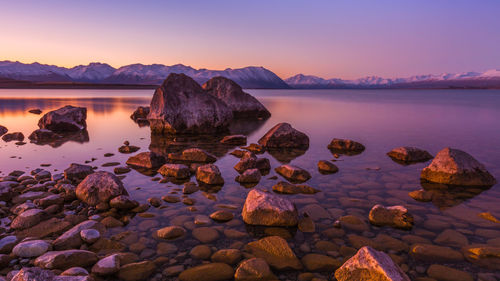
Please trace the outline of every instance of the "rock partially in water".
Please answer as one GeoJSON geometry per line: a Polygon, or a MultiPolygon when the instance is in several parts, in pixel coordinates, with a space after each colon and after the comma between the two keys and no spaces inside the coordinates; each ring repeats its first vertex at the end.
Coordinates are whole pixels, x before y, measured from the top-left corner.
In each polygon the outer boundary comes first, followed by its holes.
{"type": "Polygon", "coordinates": [[[150,107],[146,106],[139,106],[132,114],[130,117],[132,120],[138,123],[149,123],[147,119],[148,115],[150,112],[150,107]]]}
{"type": "Polygon", "coordinates": [[[9,133],[5,134],[2,136],[2,140],[3,140],[6,142],[16,141],[21,142],[23,141],[25,137],[24,137],[23,133],[19,132],[12,132],[14,133],[9,133]]]}
{"type": "Polygon", "coordinates": [[[415,259],[420,260],[426,262],[458,262],[464,259],[463,254],[449,247],[446,247],[429,244],[416,244],[411,247],[410,251],[410,255],[414,257],[415,259]]]}
{"type": "Polygon", "coordinates": [[[39,120],[38,125],[41,129],[47,129],[56,132],[61,132],[78,131],[86,129],[87,125],[86,123],[87,113],[87,109],[80,107],[75,107],[69,105],[47,113],[39,120]]]}
{"type": "Polygon", "coordinates": [[[220,143],[230,145],[239,146],[246,145],[247,141],[247,137],[244,135],[228,135],[230,136],[225,136],[220,142],[220,143]]]}
{"type": "Polygon", "coordinates": [[[124,187],[123,184],[119,178],[113,174],[108,172],[101,171],[89,175],[77,186],[76,191],[76,195],[78,199],[92,206],[95,206],[100,203],[107,203],[113,198],[120,195],[128,195],[128,193],[124,187]]]}
{"type": "Polygon", "coordinates": [[[34,131],[28,136],[29,140],[34,143],[46,143],[51,142],[63,137],[63,136],[50,130],[46,129],[38,129],[34,131]]]}
{"type": "Polygon", "coordinates": [[[177,179],[185,179],[190,177],[190,170],[188,166],[181,164],[164,164],[158,171],[159,173],[165,177],[173,177],[177,179]]]}
{"type": "Polygon", "coordinates": [[[337,166],[331,162],[326,160],[320,160],[318,163],[318,169],[320,173],[325,174],[330,174],[338,172],[338,170],[339,170],[337,166]]]}
{"type": "Polygon", "coordinates": [[[197,168],[196,175],[196,179],[200,182],[210,185],[223,185],[224,183],[224,179],[223,179],[220,171],[216,165],[212,164],[207,164],[201,166],[197,168]]]}
{"type": "Polygon", "coordinates": [[[423,169],[421,173],[421,179],[429,182],[456,186],[487,187],[494,185],[497,181],[486,169],[482,164],[466,152],[457,149],[449,148],[445,148],[439,152],[429,166],[423,169]]]}
{"type": "Polygon", "coordinates": [[[202,149],[198,148],[191,148],[183,150],[181,154],[171,153],[168,156],[169,159],[173,161],[179,161],[191,163],[212,163],[216,161],[217,159],[216,157],[207,152],[202,149]]]}
{"type": "Polygon", "coordinates": [[[258,189],[253,189],[248,193],[242,212],[242,216],[245,223],[252,225],[279,226],[296,226],[298,222],[298,212],[295,205],[292,202],[285,198],[280,197],[276,195],[268,193],[258,189]]]}
{"type": "Polygon", "coordinates": [[[275,171],[282,176],[291,182],[296,183],[301,183],[306,181],[310,179],[311,177],[310,173],[307,171],[299,167],[286,164],[288,165],[283,165],[276,168],[275,171]]]}
{"type": "Polygon", "coordinates": [[[8,132],[8,129],[4,126],[0,125],[0,136],[2,136],[8,132]]]}
{"type": "Polygon", "coordinates": [[[251,258],[240,263],[240,264],[236,270],[234,277],[235,281],[265,281],[278,280],[278,278],[274,275],[269,266],[265,260],[261,258],[251,258]]]}
{"type": "Polygon", "coordinates": [[[170,226],[157,230],[157,232],[156,233],[159,238],[166,239],[175,239],[184,235],[186,232],[184,228],[177,226],[170,226]]]}
{"type": "Polygon", "coordinates": [[[242,88],[238,84],[231,80],[221,76],[220,76],[209,79],[202,87],[207,91],[207,93],[217,98],[223,102],[232,110],[234,117],[239,118],[269,118],[271,115],[269,111],[255,98],[249,94],[244,92],[242,88]]]}
{"type": "Polygon", "coordinates": [[[342,139],[334,138],[330,143],[327,148],[333,153],[350,155],[354,155],[359,154],[365,150],[365,146],[358,142],[352,140],[346,139],[342,139]]]}
{"type": "Polygon", "coordinates": [[[233,277],[234,271],[232,267],[224,263],[207,263],[209,264],[204,264],[189,268],[182,272],[179,276],[179,281],[197,281],[201,280],[208,281],[218,281],[231,280],[233,277]]]}
{"type": "Polygon", "coordinates": [[[120,147],[119,146],[118,151],[121,153],[128,154],[136,152],[141,149],[140,148],[140,147],[135,146],[131,145],[124,145],[120,147]]]}
{"type": "Polygon", "coordinates": [[[411,229],[414,223],[414,219],[412,215],[408,211],[405,207],[401,206],[395,206],[385,207],[378,204],[373,207],[370,211],[369,216],[369,220],[373,225],[380,226],[390,226],[395,228],[406,229],[411,229]]]}
{"type": "Polygon", "coordinates": [[[245,171],[242,174],[237,176],[235,180],[240,183],[246,184],[247,183],[258,183],[261,179],[261,174],[259,170],[257,169],[249,169],[245,171]]]}
{"type": "Polygon", "coordinates": [[[102,234],[105,232],[105,227],[99,222],[92,220],[88,220],[78,224],[65,232],[55,240],[54,239],[53,245],[56,250],[65,250],[75,248],[79,248],[83,243],[81,236],[81,231],[89,229],[93,229],[97,231],[102,234]]]}
{"type": "Polygon", "coordinates": [[[92,252],[84,250],[67,250],[63,251],[52,251],[48,252],[41,256],[36,259],[34,264],[39,267],[47,269],[57,269],[64,270],[75,266],[86,267],[90,266],[96,263],[98,259],[96,254],[92,252]]]}
{"type": "Polygon", "coordinates": [[[434,157],[428,152],[424,150],[414,147],[409,147],[405,146],[392,149],[390,152],[386,153],[390,158],[399,163],[406,164],[416,163],[421,162],[426,162],[434,157]]]}
{"type": "Polygon", "coordinates": [[[233,117],[232,110],[223,102],[217,98],[206,93],[198,83],[186,75],[171,73],[159,88],[157,88],[152,99],[148,118],[152,132],[158,134],[213,134],[227,130],[229,124],[233,117]]]}
{"type": "Polygon", "coordinates": [[[264,259],[269,265],[279,271],[286,270],[300,270],[303,268],[302,264],[290,247],[286,241],[286,240],[278,236],[269,236],[253,242],[248,243],[244,248],[251,253],[255,257],[264,259]]]}
{"type": "Polygon", "coordinates": [[[130,210],[140,205],[137,201],[133,200],[127,195],[120,195],[115,197],[109,201],[109,204],[111,208],[115,208],[121,210],[130,210]]]}
{"type": "Polygon", "coordinates": [[[94,173],[92,166],[73,163],[68,168],[64,170],[64,175],[65,179],[75,182],[77,182],[81,181],[91,174],[94,173]]]}
{"type": "Polygon", "coordinates": [[[311,253],[304,256],[301,260],[305,267],[308,271],[327,271],[329,272],[334,270],[340,267],[342,263],[338,260],[328,256],[324,255],[311,253]]]}
{"type": "Polygon", "coordinates": [[[161,167],[164,163],[165,165],[165,159],[161,156],[153,152],[143,152],[129,158],[126,162],[126,164],[131,166],[133,167],[149,169],[155,169],[161,167]]]}
{"type": "Polygon", "coordinates": [[[223,222],[227,222],[233,219],[234,217],[233,213],[224,210],[220,210],[210,214],[210,218],[214,220],[214,221],[223,222]]]}
{"type": "Polygon", "coordinates": [[[475,244],[463,248],[462,251],[466,259],[470,262],[478,265],[482,267],[488,268],[492,270],[500,271],[500,246],[495,246],[480,244],[475,244]]]}
{"type": "Polygon", "coordinates": [[[28,110],[28,112],[34,114],[38,115],[42,113],[43,112],[39,109],[32,109],[28,110]]]}
{"type": "Polygon", "coordinates": [[[291,194],[314,194],[321,191],[307,185],[303,185],[299,184],[295,185],[284,181],[280,181],[272,187],[273,191],[278,192],[276,193],[291,194]]]}
{"type": "Polygon", "coordinates": [[[297,148],[306,149],[309,147],[309,137],[305,134],[295,129],[288,123],[279,123],[269,130],[258,142],[259,144],[267,149],[297,148]]]}
{"type": "Polygon", "coordinates": [[[339,281],[370,281],[374,280],[385,281],[410,281],[410,279],[403,271],[387,254],[375,250],[368,246],[364,246],[355,255],[343,264],[340,268],[335,271],[335,278],[339,281]]]}

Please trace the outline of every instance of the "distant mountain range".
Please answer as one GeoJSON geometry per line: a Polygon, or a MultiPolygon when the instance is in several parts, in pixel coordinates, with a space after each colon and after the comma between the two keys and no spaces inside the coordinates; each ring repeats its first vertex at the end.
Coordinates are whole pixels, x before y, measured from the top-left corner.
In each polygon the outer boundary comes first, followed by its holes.
{"type": "Polygon", "coordinates": [[[133,64],[116,69],[105,63],[92,63],[68,68],[37,63],[25,64],[20,62],[0,61],[0,87],[26,87],[27,83],[49,87],[63,84],[70,87],[75,85],[81,87],[92,85],[94,87],[139,87],[143,86],[154,87],[161,84],[164,79],[171,73],[183,73],[191,77],[201,84],[216,76],[223,76],[233,80],[245,88],[286,89],[290,88],[303,89],[348,89],[363,88],[367,89],[376,88],[500,88],[500,70],[491,70],[483,72],[470,72],[455,74],[448,73],[437,75],[422,75],[403,78],[395,78],[391,79],[373,76],[352,80],[347,80],[338,78],[326,79],[316,76],[299,74],[284,80],[266,68],[253,66],[236,69],[215,70],[197,69],[180,64],[169,66],[158,64],[149,65],[133,64]]]}

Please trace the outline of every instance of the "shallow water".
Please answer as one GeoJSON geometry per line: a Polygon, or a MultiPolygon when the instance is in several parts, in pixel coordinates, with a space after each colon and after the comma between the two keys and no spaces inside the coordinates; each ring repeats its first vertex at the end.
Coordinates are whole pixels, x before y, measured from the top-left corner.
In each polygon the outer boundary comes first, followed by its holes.
{"type": "MultiPolygon", "coordinates": [[[[497,148],[500,140],[500,90],[248,90],[269,109],[273,116],[266,122],[234,124],[233,131],[248,134],[248,143],[255,142],[276,123],[287,122],[310,137],[310,147],[304,155],[288,158],[293,164],[309,170],[314,177],[306,183],[323,191],[314,195],[291,195],[299,210],[321,206],[314,234],[291,230],[289,242],[300,259],[308,250],[318,252],[314,245],[319,240],[333,241],[339,246],[352,246],[353,237],[329,238],[323,231],[331,228],[334,221],[342,215],[355,214],[366,218],[373,204],[393,205],[400,204],[407,206],[415,218],[415,227],[410,231],[373,227],[363,233],[345,232],[371,238],[383,233],[401,240],[410,233],[432,241],[445,229],[454,229],[465,235],[471,243],[499,243],[489,239],[500,237],[500,224],[496,224],[479,217],[478,213],[487,212],[500,219],[500,189],[498,184],[487,190],[470,193],[439,192],[438,200],[428,203],[416,202],[407,193],[420,188],[419,171],[429,163],[403,166],[392,161],[385,153],[398,146],[415,146],[427,150],[434,155],[444,147],[458,148],[468,152],[485,165],[496,178],[500,180],[500,152],[497,148]],[[326,146],[333,137],[354,139],[367,147],[362,154],[354,156],[341,156],[336,163],[341,171],[332,175],[321,175],[316,168],[317,160],[332,160],[333,156],[326,146]]],[[[142,149],[138,152],[149,150],[166,153],[178,148],[166,146],[164,138],[151,138],[148,127],[140,127],[128,117],[137,106],[149,104],[153,90],[0,90],[0,125],[6,126],[10,132],[21,131],[26,137],[36,128],[40,116],[28,113],[29,109],[38,108],[45,112],[69,104],[88,108],[88,136],[54,146],[41,146],[29,143],[21,146],[0,141],[0,177],[15,169],[28,170],[38,168],[42,164],[52,164],[46,169],[54,173],[60,172],[74,162],[79,163],[96,158],[92,163],[101,170],[113,171],[114,167],[100,167],[107,162],[119,162],[123,166],[130,155],[120,154],[116,149],[126,140],[142,149]],[[115,153],[113,157],[104,157],[104,153],[115,153]]],[[[228,223],[211,223],[219,230],[221,238],[211,244],[219,249],[227,247],[236,242],[247,242],[262,234],[264,230],[245,227],[241,220],[241,207],[249,190],[234,181],[237,173],[232,167],[240,160],[226,153],[232,150],[226,147],[202,146],[219,157],[217,163],[227,183],[212,198],[201,192],[188,196],[196,200],[197,211],[191,211],[182,203],[164,203],[162,208],[148,210],[156,217],[152,218],[133,217],[127,227],[110,229],[109,236],[127,230],[137,232],[146,248],[135,245],[129,248],[145,258],[155,258],[158,241],[151,236],[155,229],[172,224],[181,224],[188,228],[194,228],[193,217],[200,214],[208,215],[221,207],[217,204],[231,204],[236,206],[235,219],[228,223]],[[233,240],[225,237],[222,230],[228,228],[249,232],[249,237],[233,240]]],[[[131,196],[142,203],[152,196],[160,197],[170,193],[182,196],[181,185],[158,183],[148,176],[133,170],[123,180],[131,196]]],[[[383,249],[401,257],[411,277],[425,276],[421,269],[430,263],[413,260],[408,254],[408,250],[383,249]]],[[[182,254],[199,242],[187,235],[185,239],[174,241],[179,250],[166,256],[177,259],[179,263],[194,264],[201,263],[182,254]]],[[[494,271],[466,262],[449,265],[474,273],[494,271]]],[[[275,174],[272,170],[257,186],[269,190],[279,180],[268,179],[275,174]]],[[[281,163],[266,153],[274,169],[281,163]]],[[[342,259],[344,252],[338,250],[328,254],[342,259]]],[[[293,279],[296,273],[291,272],[280,277],[293,279]]]]}

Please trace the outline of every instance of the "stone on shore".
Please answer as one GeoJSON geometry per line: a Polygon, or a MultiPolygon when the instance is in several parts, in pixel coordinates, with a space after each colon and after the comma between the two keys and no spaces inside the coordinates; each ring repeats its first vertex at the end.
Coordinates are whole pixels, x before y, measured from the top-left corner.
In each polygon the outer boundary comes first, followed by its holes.
{"type": "Polygon", "coordinates": [[[298,212],[295,205],[287,199],[274,194],[271,194],[258,189],[253,189],[248,194],[243,207],[242,216],[245,223],[252,225],[279,226],[294,226],[298,224],[298,212]]]}
{"type": "Polygon", "coordinates": [[[269,266],[265,260],[261,258],[251,258],[240,263],[240,264],[236,270],[234,277],[235,281],[262,281],[279,280],[272,272],[269,266]]]}
{"type": "Polygon", "coordinates": [[[272,149],[290,148],[307,149],[309,146],[309,137],[305,134],[293,128],[290,124],[286,123],[279,123],[269,130],[258,142],[262,146],[267,149],[267,148],[272,149]]]}
{"type": "Polygon", "coordinates": [[[92,206],[95,206],[100,203],[107,203],[113,198],[120,195],[128,195],[128,193],[124,187],[120,179],[112,173],[102,171],[100,172],[96,172],[89,175],[77,186],[76,191],[76,195],[78,199],[92,206]]]}
{"type": "Polygon", "coordinates": [[[283,165],[276,168],[275,171],[282,176],[291,182],[296,183],[301,183],[306,181],[310,179],[311,177],[310,173],[307,171],[299,167],[287,164],[288,165],[283,165]]]}
{"type": "Polygon", "coordinates": [[[79,248],[83,243],[81,236],[81,231],[89,229],[96,229],[99,233],[103,234],[106,228],[100,222],[92,220],[88,220],[83,222],[82,222],[68,230],[60,236],[55,240],[54,239],[53,245],[56,250],[65,250],[75,248],[79,248]]]}
{"type": "Polygon", "coordinates": [[[160,167],[165,163],[165,159],[161,156],[153,152],[142,152],[138,154],[129,158],[126,162],[126,164],[135,167],[149,169],[155,169],[160,167]]]}
{"type": "Polygon", "coordinates": [[[47,129],[56,132],[78,131],[86,129],[87,124],[86,123],[87,112],[86,108],[79,107],[75,107],[69,105],[47,113],[39,120],[38,125],[41,129],[47,129]]]}
{"type": "Polygon", "coordinates": [[[220,171],[216,165],[212,164],[207,164],[201,166],[197,168],[196,173],[196,179],[200,182],[210,185],[223,185],[224,183],[224,179],[223,179],[220,171]]]}
{"type": "Polygon", "coordinates": [[[496,179],[486,170],[483,164],[482,164],[466,152],[457,149],[449,148],[445,148],[439,152],[429,166],[423,169],[421,173],[421,179],[428,181],[428,182],[460,186],[475,186],[479,187],[484,186],[491,186],[497,183],[496,179]]]}
{"type": "Polygon", "coordinates": [[[199,84],[187,75],[171,73],[159,88],[157,88],[151,102],[148,118],[152,132],[159,134],[212,134],[227,130],[229,124],[233,117],[232,110],[223,102],[214,96],[207,94],[199,84]]]}
{"type": "Polygon", "coordinates": [[[39,209],[30,209],[23,212],[16,217],[12,222],[10,226],[13,229],[20,230],[28,228],[34,226],[47,217],[47,213],[43,210],[39,209]]]}
{"type": "Polygon", "coordinates": [[[302,264],[295,254],[289,246],[285,239],[278,236],[269,236],[253,242],[248,243],[244,248],[248,251],[254,256],[258,258],[262,258],[272,267],[280,271],[285,270],[300,270],[303,268],[302,264]]]}
{"type": "Polygon", "coordinates": [[[343,264],[340,268],[335,271],[335,278],[339,281],[371,281],[375,280],[380,281],[410,281],[410,279],[403,271],[388,255],[383,252],[377,251],[367,245],[358,250],[356,254],[343,264]]]}
{"type": "Polygon", "coordinates": [[[378,226],[390,226],[395,228],[406,229],[411,229],[414,223],[414,219],[412,215],[408,211],[405,207],[401,206],[395,206],[385,207],[378,204],[373,207],[370,211],[369,216],[369,220],[371,224],[378,226]]]}
{"type": "Polygon", "coordinates": [[[177,179],[185,179],[190,177],[190,170],[188,166],[181,164],[164,164],[158,171],[159,173],[165,177],[173,177],[177,179]]]}
{"type": "Polygon", "coordinates": [[[218,281],[231,280],[233,277],[234,271],[232,267],[224,263],[207,263],[209,264],[204,264],[189,268],[182,272],[179,276],[179,281],[201,281],[199,280],[208,281],[218,281]]]}
{"type": "Polygon", "coordinates": [[[32,258],[40,256],[46,252],[51,249],[51,244],[43,240],[32,240],[28,241],[22,242],[18,244],[13,248],[12,253],[17,256],[23,258],[32,258]]]}
{"type": "Polygon", "coordinates": [[[424,150],[414,147],[408,147],[404,146],[406,147],[400,147],[392,149],[391,151],[387,153],[388,156],[394,160],[398,162],[406,163],[410,163],[425,162],[433,158],[433,156],[428,152],[424,150]]]}
{"type": "Polygon", "coordinates": [[[92,273],[103,276],[110,275],[115,273],[119,271],[120,267],[120,259],[118,254],[115,254],[108,256],[101,259],[92,267],[92,273]]]}
{"type": "Polygon", "coordinates": [[[280,181],[272,187],[273,191],[278,192],[276,193],[291,194],[314,194],[321,191],[307,185],[299,184],[292,184],[284,181],[280,181]]]}
{"type": "Polygon", "coordinates": [[[64,171],[64,175],[65,179],[72,181],[78,182],[84,179],[89,175],[95,172],[94,171],[92,167],[92,166],[73,163],[72,163],[69,168],[65,169],[64,171]]]}
{"type": "Polygon", "coordinates": [[[352,140],[346,139],[342,139],[334,138],[330,143],[328,146],[328,150],[329,149],[333,152],[341,154],[357,154],[363,152],[365,149],[364,145],[358,142],[352,140]]]}
{"type": "Polygon", "coordinates": [[[66,250],[64,251],[52,251],[48,252],[37,258],[34,262],[35,266],[47,269],[57,269],[64,270],[75,266],[86,267],[90,266],[96,263],[98,259],[96,254],[92,252],[84,250],[66,250]]]}

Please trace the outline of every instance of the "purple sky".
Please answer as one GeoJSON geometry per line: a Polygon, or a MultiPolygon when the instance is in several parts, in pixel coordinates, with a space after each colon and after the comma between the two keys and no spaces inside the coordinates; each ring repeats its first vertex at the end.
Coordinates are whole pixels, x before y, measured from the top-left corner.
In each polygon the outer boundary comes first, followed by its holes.
{"type": "Polygon", "coordinates": [[[72,66],[97,61],[108,63],[116,67],[132,63],[160,63],[169,65],[181,63],[198,68],[223,69],[227,67],[264,66],[284,78],[300,73],[318,75],[327,78],[339,77],[348,79],[371,75],[389,77],[448,72],[482,71],[500,67],[500,1],[492,0],[471,1],[453,0],[383,1],[335,1],[331,0],[299,1],[256,0],[250,1],[129,1],[125,0],[107,1],[88,0],[84,1],[8,1],[0,0],[0,60],[14,60],[72,66]]]}

